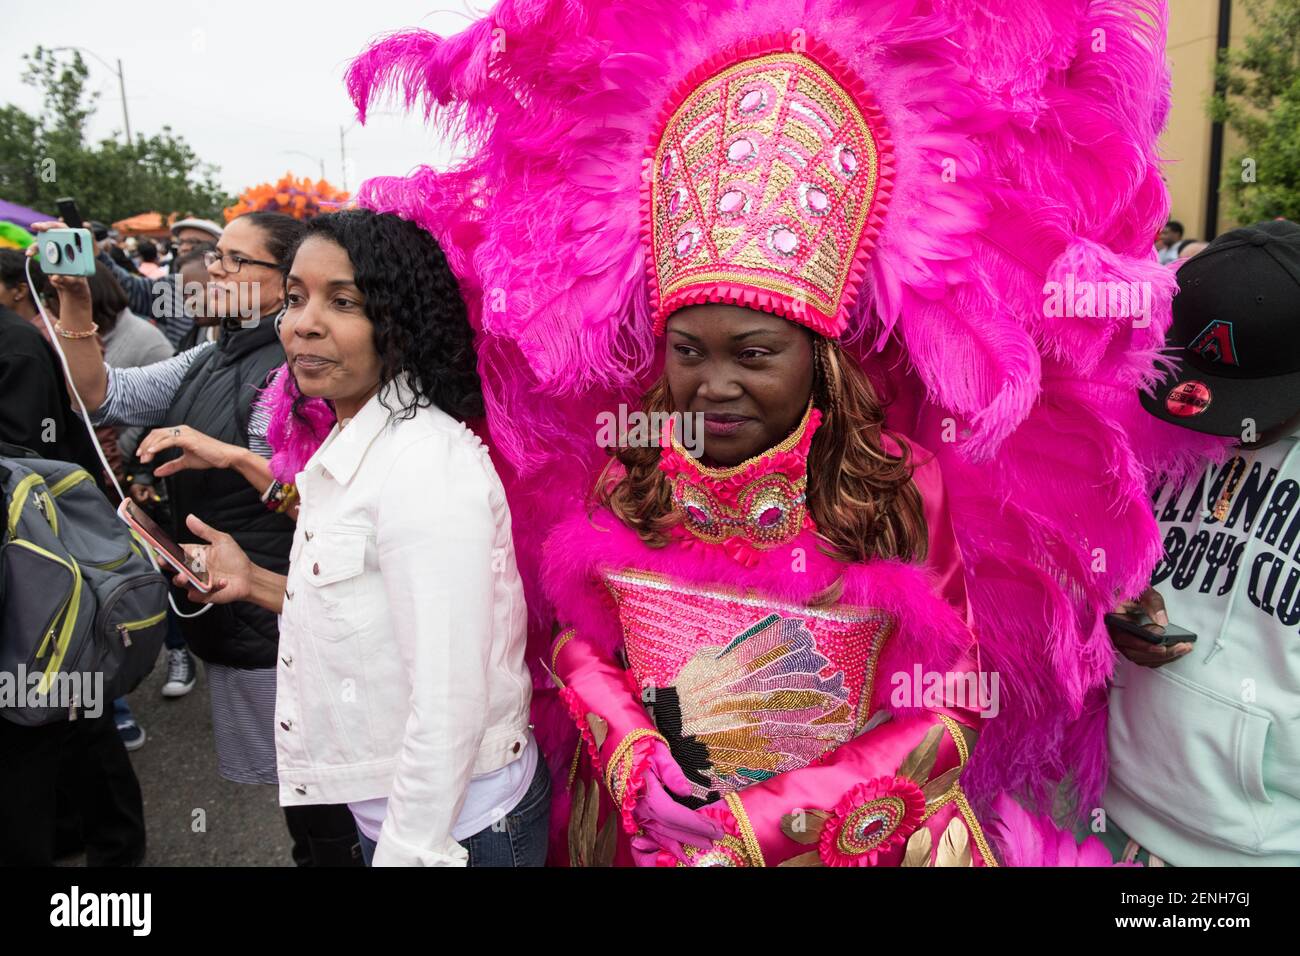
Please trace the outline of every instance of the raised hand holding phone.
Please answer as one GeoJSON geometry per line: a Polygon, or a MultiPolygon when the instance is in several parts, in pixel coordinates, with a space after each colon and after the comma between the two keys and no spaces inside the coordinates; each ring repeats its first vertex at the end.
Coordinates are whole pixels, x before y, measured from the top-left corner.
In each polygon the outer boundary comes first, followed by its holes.
{"type": "MultiPolygon", "coordinates": [[[[30,224],[28,228],[38,239],[25,250],[25,255],[30,259],[34,259],[49,276],[50,283],[59,294],[61,306],[59,312],[60,321],[64,319],[65,303],[71,305],[69,318],[80,318],[84,312],[85,326],[89,327],[91,323],[91,296],[85,276],[59,271],[51,271],[46,266],[46,261],[41,255],[43,243],[52,233],[56,236],[74,231],[66,229],[62,221],[41,221],[30,224]]],[[[93,251],[90,258],[93,265],[93,251]]]]}

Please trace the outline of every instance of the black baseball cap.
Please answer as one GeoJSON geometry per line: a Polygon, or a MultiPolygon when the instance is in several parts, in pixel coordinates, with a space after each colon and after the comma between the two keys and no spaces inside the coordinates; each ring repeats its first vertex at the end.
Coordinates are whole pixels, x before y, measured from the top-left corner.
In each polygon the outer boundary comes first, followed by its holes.
{"type": "Polygon", "coordinates": [[[1165,344],[1180,363],[1170,379],[1139,396],[1146,410],[1162,420],[1202,433],[1224,436],[1241,436],[1249,418],[1259,434],[1286,423],[1300,411],[1300,225],[1283,219],[1237,229],[1217,237],[1206,249],[1184,262],[1177,272],[1178,292],[1173,301],[1173,319],[1165,344]]]}

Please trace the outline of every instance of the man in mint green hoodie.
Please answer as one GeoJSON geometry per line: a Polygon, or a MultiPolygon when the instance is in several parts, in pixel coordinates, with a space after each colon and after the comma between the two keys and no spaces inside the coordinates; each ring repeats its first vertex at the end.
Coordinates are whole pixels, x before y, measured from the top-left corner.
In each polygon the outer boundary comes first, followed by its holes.
{"type": "Polygon", "coordinates": [[[1110,779],[1104,800],[1106,826],[1102,836],[1117,859],[1159,865],[1300,865],[1300,225],[1278,220],[1226,233],[1180,268],[1168,343],[1181,360],[1177,375],[1141,400],[1152,415],[1201,433],[1235,437],[1240,442],[1222,465],[1210,463],[1182,487],[1163,486],[1152,496],[1166,551],[1139,603],[1155,623],[1147,627],[1156,641],[1170,623],[1194,632],[1197,640],[1162,647],[1112,627],[1112,637],[1123,656],[1117,663],[1109,704],[1110,779]]]}

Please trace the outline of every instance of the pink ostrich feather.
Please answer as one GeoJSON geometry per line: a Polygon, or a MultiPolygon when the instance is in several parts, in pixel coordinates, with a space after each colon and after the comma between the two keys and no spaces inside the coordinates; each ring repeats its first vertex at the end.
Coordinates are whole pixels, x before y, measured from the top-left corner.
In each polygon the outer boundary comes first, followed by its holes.
{"type": "Polygon", "coordinates": [[[1003,865],[1015,867],[1108,867],[1128,864],[1116,864],[1100,839],[1092,834],[1078,841],[1071,830],[1058,827],[1048,816],[1031,814],[1004,793],[994,803],[986,829],[997,850],[999,860],[1003,865]]]}
{"type": "MultiPolygon", "coordinates": [[[[1117,599],[1140,590],[1161,549],[1147,494],[1160,475],[1182,473],[1225,446],[1149,418],[1136,400],[1169,366],[1161,351],[1173,285],[1152,259],[1152,237],[1169,212],[1156,141],[1170,109],[1162,0],[504,0],[465,31],[446,39],[415,30],[382,38],[354,61],[346,79],[360,115],[387,95],[418,111],[466,157],[451,168],[367,181],[359,201],[412,218],[440,237],[472,303],[493,444],[510,466],[522,559],[544,567],[546,532],[580,505],[604,456],[595,446],[596,414],[636,400],[662,366],[651,324],[640,224],[641,165],[661,108],[685,75],[724,49],[768,35],[809,36],[833,51],[873,94],[890,132],[895,161],[889,202],[843,340],[899,401],[890,423],[937,452],[949,490],[985,666],[1001,672],[1003,712],[983,734],[967,778],[977,800],[1007,789],[1044,801],[1065,778],[1085,808],[1098,798],[1105,776],[1105,689],[1114,656],[1100,619],[1117,599]],[[1045,308],[1045,285],[1070,276],[1075,283],[1137,283],[1150,290],[1150,315],[1140,324],[1112,315],[1051,315],[1045,308]]],[[[534,607],[534,661],[544,654],[552,609],[534,607]]]]}
{"type": "Polygon", "coordinates": [[[286,365],[282,365],[273,373],[270,381],[259,398],[269,417],[267,439],[273,453],[270,463],[273,478],[284,483],[292,483],[331,431],[336,421],[336,416],[328,403],[320,399],[303,397],[286,365]]]}

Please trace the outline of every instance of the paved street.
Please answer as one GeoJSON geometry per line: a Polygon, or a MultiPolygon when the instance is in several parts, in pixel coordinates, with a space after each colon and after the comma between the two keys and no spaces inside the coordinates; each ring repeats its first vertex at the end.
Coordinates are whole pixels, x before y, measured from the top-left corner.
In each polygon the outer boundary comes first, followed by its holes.
{"type": "Polygon", "coordinates": [[[190,694],[180,699],[163,699],[159,691],[166,677],[165,649],[150,676],[129,698],[131,708],[148,735],[145,745],[131,755],[143,792],[148,841],[147,866],[291,866],[290,842],[274,787],[234,784],[218,776],[205,674],[201,662],[199,682],[190,694]],[[202,820],[207,830],[196,832],[196,820],[202,820]],[[203,810],[203,820],[195,810],[203,810]]]}

